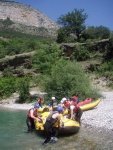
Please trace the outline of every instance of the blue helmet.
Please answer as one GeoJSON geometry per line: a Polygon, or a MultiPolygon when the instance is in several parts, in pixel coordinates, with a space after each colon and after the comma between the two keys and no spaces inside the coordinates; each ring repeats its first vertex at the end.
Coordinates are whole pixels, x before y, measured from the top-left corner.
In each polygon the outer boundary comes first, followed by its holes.
{"type": "Polygon", "coordinates": [[[34,107],[35,108],[39,108],[41,106],[39,104],[35,104],[34,107]]]}
{"type": "Polygon", "coordinates": [[[63,111],[63,107],[59,106],[57,107],[57,111],[63,111]]]}

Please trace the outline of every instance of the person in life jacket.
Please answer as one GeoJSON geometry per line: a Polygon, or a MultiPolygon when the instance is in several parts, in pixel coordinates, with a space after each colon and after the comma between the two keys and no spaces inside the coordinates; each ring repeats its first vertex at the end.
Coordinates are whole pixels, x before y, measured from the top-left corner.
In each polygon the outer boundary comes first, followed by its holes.
{"type": "Polygon", "coordinates": [[[65,101],[64,104],[67,109],[68,107],[69,112],[68,110],[69,115],[69,119],[73,119],[79,122],[80,123],[81,123],[80,120],[83,112],[79,106],[76,106],[78,105],[74,102],[71,102],[71,103],[67,101],[65,101]]]}
{"type": "Polygon", "coordinates": [[[44,130],[46,135],[46,138],[42,144],[47,144],[49,141],[54,140],[52,141],[56,140],[55,141],[57,140],[56,136],[58,135],[58,130],[60,126],[60,121],[61,119],[60,114],[63,113],[63,108],[60,106],[58,106],[56,111],[51,111],[49,116],[47,118],[44,126],[44,130]],[[58,124],[58,128],[57,126],[56,128],[52,126],[57,122],[58,124]]]}
{"type": "Polygon", "coordinates": [[[49,107],[52,107],[52,109],[57,106],[57,101],[55,97],[50,98],[53,100],[49,103],[49,107]]]}
{"type": "Polygon", "coordinates": [[[73,95],[71,98],[71,100],[77,104],[79,103],[79,100],[77,96],[73,95]]]}
{"type": "Polygon", "coordinates": [[[66,97],[63,97],[61,101],[61,104],[64,104],[65,101],[68,101],[66,97]]]}
{"type": "Polygon", "coordinates": [[[42,121],[41,117],[39,117],[37,113],[37,109],[40,107],[39,104],[35,104],[33,109],[32,107],[28,112],[26,122],[28,128],[28,132],[32,132],[35,128],[34,120],[36,119],[37,120],[40,122],[42,121]]]}
{"type": "Polygon", "coordinates": [[[37,101],[37,102],[40,106],[41,108],[42,106],[42,96],[40,96],[37,101]]]}

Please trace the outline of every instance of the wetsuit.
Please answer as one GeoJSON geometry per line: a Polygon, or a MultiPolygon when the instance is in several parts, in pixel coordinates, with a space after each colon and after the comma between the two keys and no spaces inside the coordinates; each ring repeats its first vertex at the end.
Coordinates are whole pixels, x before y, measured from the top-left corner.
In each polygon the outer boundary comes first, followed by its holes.
{"type": "Polygon", "coordinates": [[[57,111],[52,111],[54,112],[50,112],[52,113],[47,117],[46,122],[44,126],[45,134],[46,134],[46,138],[44,142],[42,143],[48,143],[50,140],[52,136],[57,136],[58,134],[58,128],[52,126],[57,122],[57,119],[52,118],[53,114],[58,113],[57,111]]]}
{"type": "MultiPolygon", "coordinates": [[[[33,109],[34,110],[34,108],[31,109],[29,110],[26,121],[28,129],[28,132],[32,132],[35,128],[34,120],[35,119],[31,118],[30,111],[33,109]]],[[[34,111],[33,114],[36,118],[37,117],[37,113],[34,111]]]]}

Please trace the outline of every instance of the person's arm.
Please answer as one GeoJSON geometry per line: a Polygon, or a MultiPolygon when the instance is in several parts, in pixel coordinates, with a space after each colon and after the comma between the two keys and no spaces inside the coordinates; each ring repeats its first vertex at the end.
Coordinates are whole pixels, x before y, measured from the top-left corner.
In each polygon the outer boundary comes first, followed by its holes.
{"type": "Polygon", "coordinates": [[[30,111],[31,118],[36,119],[38,118],[34,116],[33,113],[33,109],[31,110],[30,111]]]}
{"type": "Polygon", "coordinates": [[[71,120],[73,116],[73,109],[69,110],[71,111],[70,114],[71,115],[70,118],[71,120]]]}
{"type": "Polygon", "coordinates": [[[37,116],[39,117],[35,117],[33,114],[33,110],[30,111],[31,117],[31,118],[35,119],[39,121],[42,121],[41,117],[37,116]]]}
{"type": "Polygon", "coordinates": [[[73,119],[73,106],[70,106],[70,119],[73,119]]]}
{"type": "Polygon", "coordinates": [[[38,117],[42,122],[42,119],[39,115],[38,117]]]}

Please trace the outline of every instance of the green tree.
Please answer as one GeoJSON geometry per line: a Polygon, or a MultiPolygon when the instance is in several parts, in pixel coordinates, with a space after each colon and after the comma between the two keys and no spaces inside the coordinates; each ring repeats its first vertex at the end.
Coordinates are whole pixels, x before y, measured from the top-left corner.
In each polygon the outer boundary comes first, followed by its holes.
{"type": "Polygon", "coordinates": [[[50,77],[46,78],[45,84],[44,86],[45,90],[48,94],[48,100],[53,94],[59,100],[63,99],[61,98],[67,96],[72,96],[73,94],[77,94],[81,100],[87,98],[87,97],[91,97],[95,99],[96,97],[97,99],[98,95],[97,91],[92,88],[88,76],[87,77],[79,64],[75,61],[68,61],[60,59],[52,69],[50,77]]]}
{"type": "Polygon", "coordinates": [[[52,66],[54,65],[56,61],[60,58],[61,52],[62,52],[57,44],[54,44],[50,45],[43,45],[41,49],[41,46],[40,49],[38,49],[35,55],[35,57],[34,55],[32,59],[33,63],[33,67],[37,69],[37,71],[42,73],[45,74],[50,74],[52,66]]]}
{"type": "Polygon", "coordinates": [[[20,78],[18,79],[16,85],[17,83],[17,87],[19,94],[19,102],[21,103],[25,103],[23,102],[29,101],[30,97],[30,91],[29,93],[30,89],[30,78],[26,77],[22,78],[20,78]]]}
{"type": "Polygon", "coordinates": [[[16,92],[16,86],[15,82],[16,84],[16,79],[14,77],[2,78],[1,76],[0,81],[0,99],[6,98],[12,95],[12,93],[16,92]]]}
{"type": "Polygon", "coordinates": [[[107,27],[101,26],[96,27],[92,26],[89,27],[82,33],[81,38],[82,36],[85,40],[90,39],[105,39],[110,37],[110,31],[107,27]]]}
{"type": "Polygon", "coordinates": [[[109,41],[109,44],[106,46],[106,50],[104,56],[104,61],[111,61],[113,58],[113,35],[112,33],[109,41]]]}
{"type": "Polygon", "coordinates": [[[70,12],[69,12],[65,15],[61,15],[58,19],[57,23],[63,27],[64,27],[67,33],[70,34],[72,33],[76,35],[77,36],[77,40],[79,40],[81,32],[86,28],[84,24],[86,19],[87,19],[88,15],[85,13],[83,9],[77,10],[79,9],[74,9],[74,11],[70,12]]]}
{"type": "Polygon", "coordinates": [[[60,43],[65,42],[67,38],[69,35],[69,34],[65,28],[66,27],[63,27],[58,30],[57,38],[57,42],[60,43]]]}

